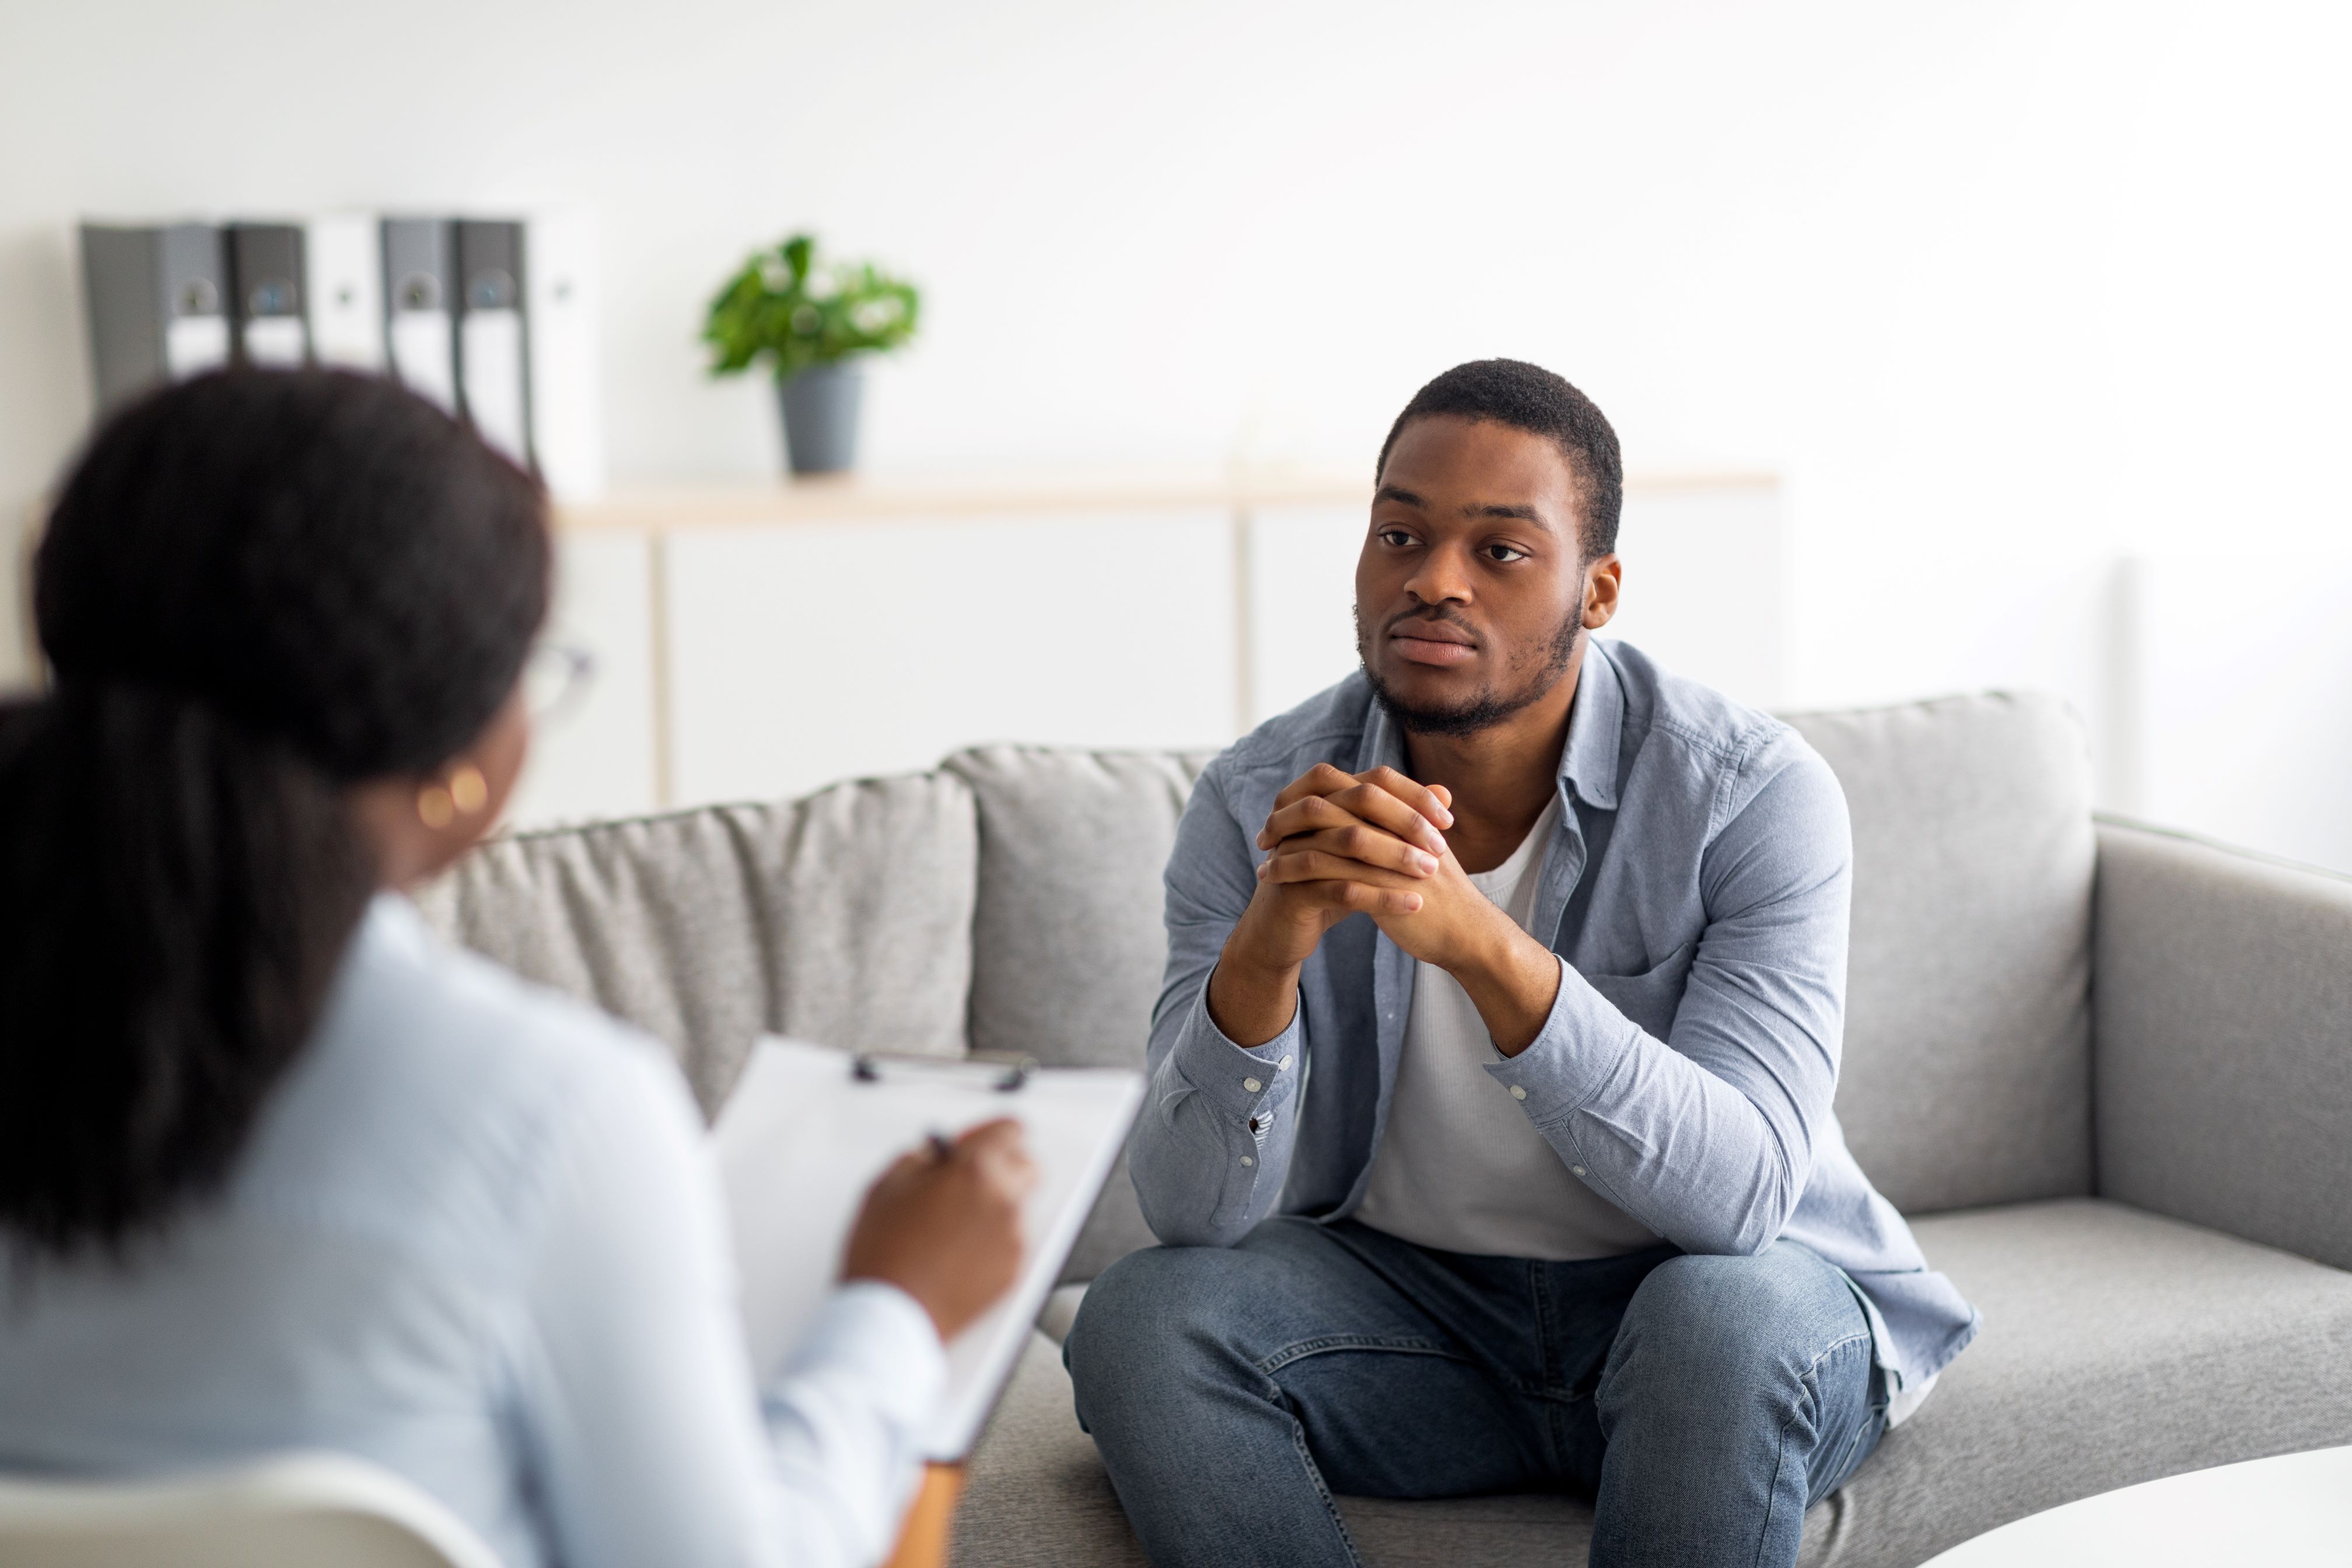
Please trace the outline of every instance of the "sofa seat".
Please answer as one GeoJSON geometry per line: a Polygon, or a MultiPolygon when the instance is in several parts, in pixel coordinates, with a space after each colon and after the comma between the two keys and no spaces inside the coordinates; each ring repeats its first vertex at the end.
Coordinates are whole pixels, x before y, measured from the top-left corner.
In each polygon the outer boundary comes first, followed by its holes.
{"type": "MultiPolygon", "coordinates": [[[[2352,1273],[2106,1200],[2067,1199],[1919,1217],[1913,1223],[1925,1251],[1984,1311],[1985,1328],[1913,1420],[1888,1436],[1852,1483],[1810,1515],[1802,1563],[1841,1568],[1903,1568],[2009,1521],[2084,1496],[2171,1473],[2352,1441],[2352,1273]]],[[[1076,1426],[1055,1340],[1041,1330],[973,1457],[953,1558],[966,1568],[1123,1568],[1144,1562],[1089,1439],[1076,1426]]],[[[1509,1496],[1412,1503],[1341,1500],[1362,1553],[1381,1568],[1582,1563],[1589,1537],[1590,1508],[1570,1497],[1509,1496]]],[[[1046,1331],[1066,1331],[1076,1291],[1065,1291],[1041,1321],[1046,1331]]]]}

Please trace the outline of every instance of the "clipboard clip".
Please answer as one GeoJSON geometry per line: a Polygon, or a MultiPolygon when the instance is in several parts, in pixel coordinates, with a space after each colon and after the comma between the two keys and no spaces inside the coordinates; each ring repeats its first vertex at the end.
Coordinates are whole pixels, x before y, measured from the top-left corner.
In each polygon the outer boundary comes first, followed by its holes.
{"type": "Polygon", "coordinates": [[[968,1067],[985,1068],[992,1075],[992,1087],[1000,1093],[1022,1090],[1040,1065],[1034,1057],[1023,1054],[997,1052],[976,1052],[962,1058],[944,1058],[860,1051],[851,1056],[850,1077],[857,1082],[879,1082],[888,1066],[914,1066],[929,1068],[968,1067]]]}

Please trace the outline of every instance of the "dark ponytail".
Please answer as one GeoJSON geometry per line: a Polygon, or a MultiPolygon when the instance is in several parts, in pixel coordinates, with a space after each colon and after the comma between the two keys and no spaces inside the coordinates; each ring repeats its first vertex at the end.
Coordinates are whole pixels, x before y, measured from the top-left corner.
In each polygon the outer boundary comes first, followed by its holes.
{"type": "Polygon", "coordinates": [[[172,387],[125,412],[95,437],[52,514],[36,566],[35,613],[56,679],[51,694],[0,709],[0,1229],[39,1253],[114,1248],[161,1225],[226,1177],[265,1099],[315,1026],[342,953],[376,887],[377,869],[347,807],[351,786],[365,779],[426,775],[473,742],[511,692],[547,605],[549,547],[539,489],[445,415],[387,383],[339,374],[236,372],[172,387]]]}

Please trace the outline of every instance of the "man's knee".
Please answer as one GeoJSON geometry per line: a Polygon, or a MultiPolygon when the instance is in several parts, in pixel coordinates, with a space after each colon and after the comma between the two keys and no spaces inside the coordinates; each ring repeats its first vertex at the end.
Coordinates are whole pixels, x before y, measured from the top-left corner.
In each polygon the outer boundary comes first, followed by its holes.
{"type": "Polygon", "coordinates": [[[1689,1255],[1670,1259],[1650,1273],[1633,1297],[1608,1360],[1603,1386],[1634,1381],[1653,1385],[1663,1383],[1708,1404],[1744,1395],[1769,1400],[1801,1382],[1830,1350],[1868,1336],[1867,1321],[1842,1276],[1810,1252],[1784,1243],[1754,1257],[1689,1255]]]}
{"type": "Polygon", "coordinates": [[[1064,1362],[1071,1374],[1082,1422],[1089,1426],[1118,1405],[1132,1403],[1148,1407],[1175,1395],[1182,1382],[1198,1374],[1202,1363],[1217,1362],[1228,1310],[1234,1294],[1236,1256],[1228,1249],[1154,1247],[1122,1257],[1088,1286],[1064,1346],[1064,1362]]]}

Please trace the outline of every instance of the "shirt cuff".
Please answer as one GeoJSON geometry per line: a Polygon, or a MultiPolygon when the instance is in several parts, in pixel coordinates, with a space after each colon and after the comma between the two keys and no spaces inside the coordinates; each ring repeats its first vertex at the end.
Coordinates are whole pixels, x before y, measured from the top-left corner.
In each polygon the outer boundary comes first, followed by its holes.
{"type": "Polygon", "coordinates": [[[1176,1049],[1178,1069],[1187,1084],[1223,1111],[1242,1122],[1268,1117],[1286,1107],[1297,1091],[1304,1000],[1295,996],[1293,1015],[1282,1032],[1258,1047],[1244,1047],[1226,1036],[1210,1016],[1208,998],[1213,970],[1194,1001],[1192,1016],[1176,1049]]]}
{"type": "Polygon", "coordinates": [[[921,1428],[934,1419],[945,1389],[948,1371],[946,1353],[930,1316],[904,1289],[878,1280],[855,1280],[837,1287],[825,1300],[816,1319],[776,1377],[779,1384],[820,1364],[844,1369],[856,1378],[877,1412],[905,1431],[921,1428]]]}
{"type": "Polygon", "coordinates": [[[1511,1094],[1539,1129],[1556,1123],[1577,1110],[1594,1094],[1641,1037],[1642,1031],[1562,959],[1560,984],[1551,1009],[1535,1040],[1516,1057],[1486,1065],[1485,1070],[1511,1094]]]}

